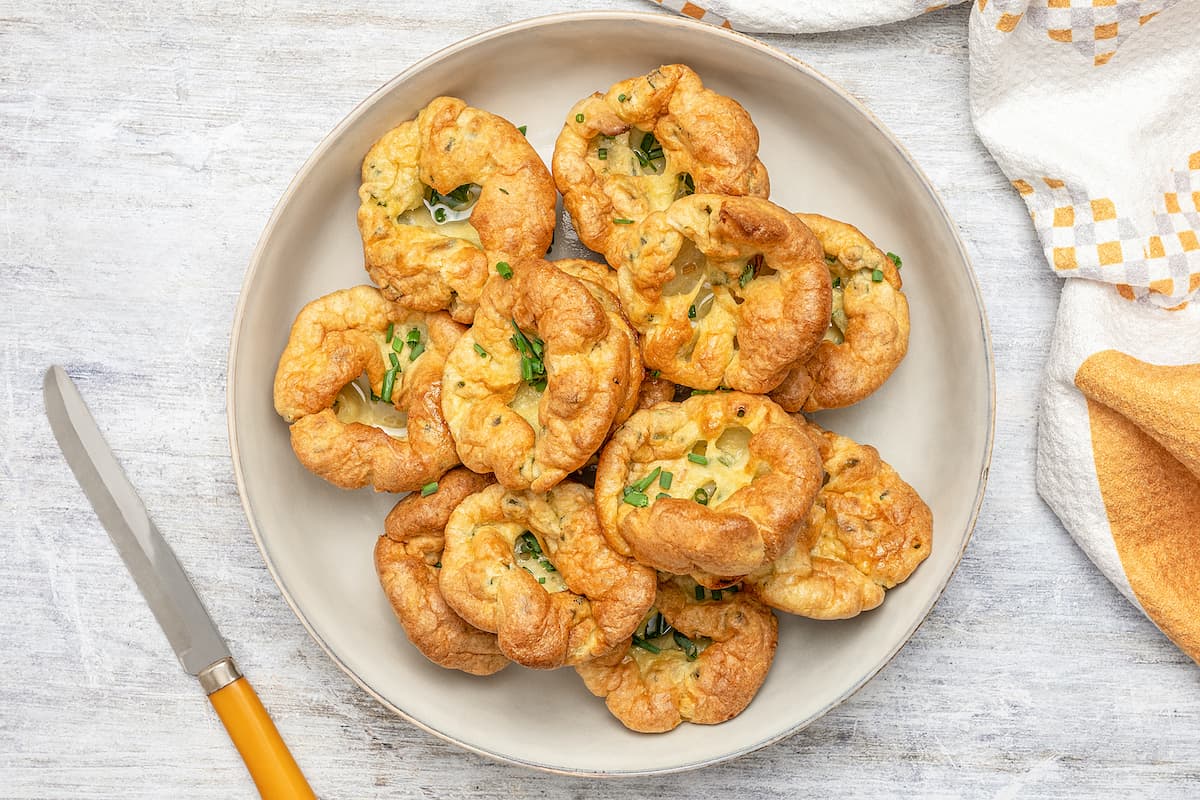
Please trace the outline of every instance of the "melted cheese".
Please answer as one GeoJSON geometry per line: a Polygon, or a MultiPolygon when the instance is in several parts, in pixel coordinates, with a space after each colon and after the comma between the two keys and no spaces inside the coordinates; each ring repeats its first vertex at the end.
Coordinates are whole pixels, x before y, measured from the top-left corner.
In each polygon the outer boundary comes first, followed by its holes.
{"type": "Polygon", "coordinates": [[[479,235],[469,220],[470,210],[455,212],[443,206],[438,206],[446,210],[446,222],[438,223],[433,217],[433,213],[427,201],[423,201],[421,205],[402,213],[397,220],[398,224],[412,225],[436,232],[444,236],[462,239],[482,249],[479,235]]]}
{"type": "MultiPolygon", "coordinates": [[[[718,505],[739,489],[751,482],[758,472],[758,464],[751,460],[748,445],[752,433],[742,426],[734,426],[726,429],[718,439],[712,442],[698,441],[691,452],[705,457],[708,464],[699,464],[689,460],[686,456],[668,461],[657,461],[642,465],[643,471],[638,477],[649,474],[657,467],[672,473],[671,488],[664,490],[658,480],[650,485],[645,492],[652,503],[664,492],[673,498],[692,499],[698,489],[704,489],[708,496],[710,508],[718,505]]],[[[630,484],[637,481],[631,476],[630,484]]]]}
{"type": "Polygon", "coordinates": [[[539,411],[540,401],[543,395],[523,381],[514,397],[507,405],[526,421],[535,432],[540,430],[539,411]]]}
{"type": "Polygon", "coordinates": [[[363,377],[343,387],[334,402],[335,413],[340,422],[347,423],[358,423],[378,428],[394,438],[403,438],[406,434],[407,415],[390,404],[370,399],[370,389],[363,377]]]}
{"type": "MultiPolygon", "coordinates": [[[[561,575],[557,570],[547,568],[553,564],[544,554],[540,556],[531,552],[517,552],[514,543],[514,556],[516,564],[531,574],[548,593],[554,593],[566,591],[567,587],[561,575]]],[[[520,534],[516,539],[520,540],[520,534]]]]}
{"type": "Polygon", "coordinates": [[[824,340],[837,344],[843,343],[847,322],[843,304],[844,292],[844,287],[839,286],[832,289],[832,309],[830,325],[825,334],[824,340]]]}
{"type": "Polygon", "coordinates": [[[589,144],[588,159],[593,170],[599,175],[620,175],[638,178],[639,193],[643,194],[650,208],[654,210],[665,210],[680,194],[681,182],[677,174],[669,169],[666,157],[653,159],[644,167],[634,151],[634,146],[639,145],[646,132],[635,128],[611,138],[603,135],[594,137],[589,144]],[[600,149],[606,150],[606,158],[602,160],[599,156],[600,149]]]}

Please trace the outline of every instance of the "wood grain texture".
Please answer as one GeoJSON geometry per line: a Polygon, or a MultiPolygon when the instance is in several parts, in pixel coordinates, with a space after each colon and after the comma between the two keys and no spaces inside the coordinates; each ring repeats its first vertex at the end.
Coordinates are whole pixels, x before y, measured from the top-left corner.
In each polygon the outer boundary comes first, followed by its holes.
{"type": "MultiPolygon", "coordinates": [[[[989,491],[972,544],[941,602],[899,657],[852,699],[800,734],[748,757],[690,776],[600,782],[543,775],[490,762],[444,743],[379,708],[325,657],[284,604],[251,539],[234,484],[224,417],[224,374],[230,325],[245,266],[274,203],[320,138],[372,89],[436,48],[507,21],[600,4],[586,0],[475,0],[461,3],[263,2],[0,2],[0,581],[0,798],[225,798],[254,796],[252,784],[218,721],[192,680],[183,674],[60,457],[41,411],[40,376],[50,362],[64,363],[76,378],[151,513],[174,547],[318,793],[324,797],[643,797],[685,793],[735,797],[919,795],[929,797],[1195,797],[1200,775],[1200,672],[1101,577],[1034,493],[1035,402],[1057,302],[1058,281],[1045,266],[1025,209],[971,131],[967,105],[966,8],[955,8],[896,25],[829,35],[763,38],[823,71],[866,103],[922,163],[961,228],[978,270],[996,343],[999,418],[989,491]]],[[[616,0],[611,7],[646,10],[642,0],[616,0]]]]}

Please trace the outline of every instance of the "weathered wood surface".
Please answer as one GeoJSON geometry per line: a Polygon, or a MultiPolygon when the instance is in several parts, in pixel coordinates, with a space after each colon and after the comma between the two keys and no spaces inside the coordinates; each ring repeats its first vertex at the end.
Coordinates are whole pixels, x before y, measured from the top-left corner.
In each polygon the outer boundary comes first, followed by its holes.
{"type": "MultiPolygon", "coordinates": [[[[967,100],[966,12],[962,7],[888,27],[822,36],[765,37],[843,84],[891,127],[924,167],[962,228],[986,296],[996,346],[999,418],[989,492],[973,542],[940,604],[906,649],[867,687],[810,729],[749,757],[693,775],[608,782],[554,777],[496,764],[458,750],[390,715],[350,682],[318,649],[283,602],[252,542],[234,486],[224,418],[224,372],[231,319],[245,264],[274,203],[320,138],[371,90],[421,57],[464,36],[516,19],[599,4],[585,0],[438,3],[20,2],[0,1],[0,599],[0,796],[7,798],[224,798],[253,796],[253,787],[214,714],[182,672],[59,456],[41,411],[40,375],[51,361],[69,365],[156,521],[173,545],[321,796],[332,798],[706,795],[714,797],[876,796],[895,793],[935,797],[1195,797],[1200,786],[1200,672],[1100,577],[1035,493],[1033,478],[1036,395],[1055,311],[1059,283],[1044,266],[1025,209],[970,130],[967,100]]],[[[612,7],[646,10],[641,0],[617,0],[612,7]]]]}

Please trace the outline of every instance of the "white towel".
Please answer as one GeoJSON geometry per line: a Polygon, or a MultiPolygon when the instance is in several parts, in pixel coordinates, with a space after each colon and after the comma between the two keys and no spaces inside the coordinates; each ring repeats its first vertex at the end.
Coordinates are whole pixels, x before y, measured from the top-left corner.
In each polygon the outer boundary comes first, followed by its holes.
{"type": "MultiPolygon", "coordinates": [[[[1200,2],[1175,0],[976,0],[970,16],[970,103],[978,134],[1027,204],[1049,266],[1065,278],[1039,417],[1037,481],[1040,492],[1095,564],[1183,650],[1200,663],[1200,296],[1200,2]]],[[[941,8],[947,4],[895,0],[710,0],[705,6],[679,0],[655,0],[686,15],[746,31],[793,33],[832,30],[892,21],[941,8]]]]}

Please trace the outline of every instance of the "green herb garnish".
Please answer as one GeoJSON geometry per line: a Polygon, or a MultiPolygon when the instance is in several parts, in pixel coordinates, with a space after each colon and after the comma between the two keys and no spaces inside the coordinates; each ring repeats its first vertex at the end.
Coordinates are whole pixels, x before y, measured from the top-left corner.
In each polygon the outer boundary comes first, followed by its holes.
{"type": "Polygon", "coordinates": [[[614,224],[622,225],[626,225],[633,224],[633,220],[625,218],[614,218],[613,221],[614,224]]]}
{"type": "Polygon", "coordinates": [[[882,270],[876,269],[872,271],[872,282],[882,282],[884,279],[884,274],[882,270]]]}
{"type": "Polygon", "coordinates": [[[691,305],[688,309],[688,318],[694,320],[697,314],[696,305],[691,305]]]}
{"type": "Polygon", "coordinates": [[[618,95],[618,101],[621,102],[625,102],[627,99],[627,95],[623,93],[622,93],[618,95]]]}
{"type": "Polygon", "coordinates": [[[438,491],[439,486],[437,481],[433,481],[422,486],[421,491],[421,496],[424,497],[430,496],[438,491]]]}
{"type": "Polygon", "coordinates": [[[418,341],[417,343],[413,344],[410,350],[409,358],[410,362],[415,361],[426,349],[424,343],[418,341]]]}
{"type": "Polygon", "coordinates": [[[889,251],[886,254],[888,258],[892,261],[897,269],[900,269],[902,265],[902,261],[901,257],[894,253],[889,251]]]}
{"type": "Polygon", "coordinates": [[[632,644],[653,654],[657,654],[661,653],[661,649],[652,644],[641,637],[636,635],[632,636],[632,644]]]}
{"type": "Polygon", "coordinates": [[[497,273],[506,280],[512,279],[514,273],[510,265],[504,261],[499,261],[495,266],[497,273]]]}
{"type": "Polygon", "coordinates": [[[744,268],[738,281],[739,287],[744,289],[755,276],[754,267],[752,263],[747,263],[744,268]]]}
{"type": "Polygon", "coordinates": [[[527,125],[522,125],[517,128],[517,129],[522,135],[526,135],[527,131],[527,125]]]}
{"type": "Polygon", "coordinates": [[[385,374],[381,393],[380,397],[383,402],[388,403],[392,403],[392,396],[397,370],[393,369],[389,369],[385,374]]]}
{"type": "Polygon", "coordinates": [[[394,323],[389,323],[386,332],[386,337],[385,342],[390,343],[392,342],[394,333],[394,323]]]}
{"type": "Polygon", "coordinates": [[[578,123],[583,123],[585,119],[584,114],[578,112],[575,116],[575,121],[578,123]]]}
{"type": "Polygon", "coordinates": [[[639,507],[646,507],[649,503],[649,498],[644,492],[635,490],[626,490],[623,494],[623,502],[632,506],[639,507]]]}
{"type": "Polygon", "coordinates": [[[607,148],[599,148],[597,152],[597,156],[599,160],[607,160],[608,152],[607,148]]]}
{"type": "Polygon", "coordinates": [[[701,465],[708,465],[708,460],[706,456],[693,453],[688,453],[687,458],[688,461],[701,465]]]}
{"type": "Polygon", "coordinates": [[[659,484],[662,489],[666,490],[671,488],[674,474],[669,471],[662,471],[659,477],[659,484]]]}
{"type": "Polygon", "coordinates": [[[475,343],[473,347],[475,351],[481,358],[485,358],[489,355],[487,351],[479,344],[475,343]]]}
{"type": "Polygon", "coordinates": [[[660,465],[648,474],[631,485],[633,489],[640,492],[644,492],[654,481],[658,479],[662,472],[660,465]]]}
{"type": "Polygon", "coordinates": [[[707,506],[709,501],[709,494],[705,489],[700,488],[695,491],[693,497],[694,501],[702,505],[707,506]]]}

